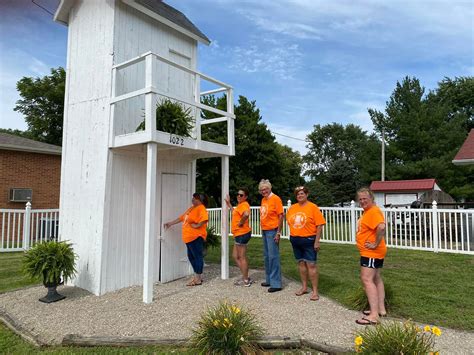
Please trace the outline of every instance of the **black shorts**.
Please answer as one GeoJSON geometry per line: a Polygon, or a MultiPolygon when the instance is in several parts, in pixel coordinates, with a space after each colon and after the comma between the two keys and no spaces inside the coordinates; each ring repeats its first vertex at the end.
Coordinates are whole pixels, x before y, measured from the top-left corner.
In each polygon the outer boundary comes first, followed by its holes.
{"type": "Polygon", "coordinates": [[[361,256],[360,259],[360,264],[362,267],[373,268],[375,269],[383,267],[384,259],[382,259],[370,258],[361,256]]]}

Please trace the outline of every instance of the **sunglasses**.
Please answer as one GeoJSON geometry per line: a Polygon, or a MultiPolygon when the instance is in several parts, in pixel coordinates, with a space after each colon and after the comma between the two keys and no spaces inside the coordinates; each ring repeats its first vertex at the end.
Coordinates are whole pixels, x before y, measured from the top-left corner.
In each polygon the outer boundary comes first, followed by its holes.
{"type": "Polygon", "coordinates": [[[239,193],[236,195],[239,197],[243,197],[246,195],[239,193]]]}

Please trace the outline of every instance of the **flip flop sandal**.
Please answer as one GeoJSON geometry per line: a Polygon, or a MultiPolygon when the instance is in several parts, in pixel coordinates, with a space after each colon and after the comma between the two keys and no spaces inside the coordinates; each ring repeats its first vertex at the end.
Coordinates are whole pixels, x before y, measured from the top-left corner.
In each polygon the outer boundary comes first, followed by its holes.
{"type": "Polygon", "coordinates": [[[197,286],[202,285],[202,281],[199,283],[198,283],[194,280],[192,280],[192,281],[185,285],[188,286],[197,286]]]}
{"type": "Polygon", "coordinates": [[[319,296],[317,295],[318,296],[313,296],[313,295],[310,297],[310,301],[318,301],[319,300],[319,296]]]}
{"type": "Polygon", "coordinates": [[[309,292],[308,290],[302,291],[300,290],[296,292],[295,293],[296,296],[301,296],[309,293],[309,292]]]}
{"type": "MultiPolygon", "coordinates": [[[[370,315],[370,311],[369,310],[365,310],[361,312],[363,313],[363,314],[367,316],[370,315]]],[[[379,312],[379,316],[382,317],[387,317],[387,314],[380,314],[379,312]]]]}
{"type": "Polygon", "coordinates": [[[373,321],[364,317],[360,318],[362,319],[357,319],[355,322],[359,325],[365,325],[363,326],[370,325],[376,325],[380,323],[377,321],[373,321]]]}

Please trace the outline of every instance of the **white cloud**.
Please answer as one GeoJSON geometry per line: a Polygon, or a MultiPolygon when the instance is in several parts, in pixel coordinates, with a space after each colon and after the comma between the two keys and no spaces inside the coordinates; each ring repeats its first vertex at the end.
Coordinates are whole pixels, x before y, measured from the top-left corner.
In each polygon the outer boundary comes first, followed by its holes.
{"type": "Polygon", "coordinates": [[[43,76],[49,74],[49,69],[48,65],[33,56],[32,61],[28,67],[29,70],[33,73],[38,76],[43,76]]]}

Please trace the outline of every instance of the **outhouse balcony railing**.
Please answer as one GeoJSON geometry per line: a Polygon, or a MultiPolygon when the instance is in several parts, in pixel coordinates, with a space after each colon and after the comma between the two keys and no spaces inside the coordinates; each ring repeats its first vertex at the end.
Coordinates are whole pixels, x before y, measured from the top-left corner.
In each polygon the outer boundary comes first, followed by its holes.
{"type": "Polygon", "coordinates": [[[235,154],[234,139],[234,123],[233,88],[229,85],[150,51],[137,57],[113,66],[112,71],[112,85],[110,118],[111,116],[109,147],[116,148],[151,142],[157,142],[159,149],[183,148],[202,156],[231,156],[235,154]],[[156,113],[156,107],[165,100],[169,100],[178,104],[192,116],[194,120],[190,137],[180,136],[157,130],[156,113]],[[225,144],[202,140],[202,126],[215,123],[226,122],[227,140],[225,144]],[[221,95],[226,94],[227,107],[225,111],[202,103],[201,98],[207,95],[221,95]],[[212,118],[204,118],[204,112],[211,113],[212,118]],[[212,88],[201,93],[201,86],[212,88]]]}

